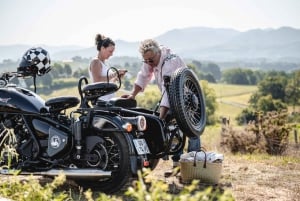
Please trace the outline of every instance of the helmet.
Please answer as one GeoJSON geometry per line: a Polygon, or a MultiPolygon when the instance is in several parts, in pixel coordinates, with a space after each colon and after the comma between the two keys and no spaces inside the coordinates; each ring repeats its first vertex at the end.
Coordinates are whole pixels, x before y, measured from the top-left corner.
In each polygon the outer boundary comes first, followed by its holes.
{"type": "Polygon", "coordinates": [[[43,75],[51,70],[49,53],[44,49],[40,47],[33,47],[26,51],[22,58],[18,68],[17,71],[24,76],[28,76],[43,75]]]}

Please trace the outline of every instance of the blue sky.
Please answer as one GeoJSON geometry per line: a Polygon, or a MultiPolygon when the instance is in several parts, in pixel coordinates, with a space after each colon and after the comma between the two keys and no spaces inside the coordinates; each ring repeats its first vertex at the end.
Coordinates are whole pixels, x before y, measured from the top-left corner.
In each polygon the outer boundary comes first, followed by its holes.
{"type": "Polygon", "coordinates": [[[232,28],[241,31],[245,31],[252,29],[278,28],[284,26],[289,26],[300,29],[300,0],[183,0],[91,0],[0,0],[0,45],[21,44],[25,44],[34,45],[38,44],[55,45],[77,45],[89,47],[93,45],[94,41],[94,37],[96,33],[101,33],[114,39],[120,39],[128,41],[138,41],[148,38],[155,37],[171,29],[201,26],[217,28],[232,28]]]}

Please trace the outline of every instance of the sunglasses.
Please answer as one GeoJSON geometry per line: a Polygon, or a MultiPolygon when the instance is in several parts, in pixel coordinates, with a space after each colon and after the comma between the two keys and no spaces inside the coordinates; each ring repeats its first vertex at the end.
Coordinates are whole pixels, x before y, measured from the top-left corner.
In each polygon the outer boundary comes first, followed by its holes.
{"type": "Polygon", "coordinates": [[[154,58],[156,57],[156,53],[152,58],[146,59],[141,62],[148,63],[154,63],[154,58]]]}

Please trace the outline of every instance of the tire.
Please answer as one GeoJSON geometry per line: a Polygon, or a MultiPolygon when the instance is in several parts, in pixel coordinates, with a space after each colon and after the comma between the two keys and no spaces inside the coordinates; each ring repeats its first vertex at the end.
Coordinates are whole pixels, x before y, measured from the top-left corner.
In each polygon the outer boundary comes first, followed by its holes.
{"type": "Polygon", "coordinates": [[[86,189],[89,188],[106,193],[113,193],[121,190],[124,185],[128,182],[130,177],[131,177],[130,164],[129,150],[127,142],[123,134],[117,133],[111,133],[103,137],[105,141],[105,146],[108,153],[108,162],[109,160],[107,167],[103,170],[112,171],[112,175],[110,178],[96,181],[80,180],[76,181],[79,185],[86,189]],[[118,167],[116,169],[115,164],[118,163],[118,167]]]}
{"type": "Polygon", "coordinates": [[[198,80],[195,74],[191,69],[183,67],[176,70],[171,76],[170,84],[169,89],[169,98],[170,106],[178,125],[185,135],[189,137],[195,137],[200,136],[203,132],[205,128],[206,122],[205,101],[203,93],[198,80]]]}

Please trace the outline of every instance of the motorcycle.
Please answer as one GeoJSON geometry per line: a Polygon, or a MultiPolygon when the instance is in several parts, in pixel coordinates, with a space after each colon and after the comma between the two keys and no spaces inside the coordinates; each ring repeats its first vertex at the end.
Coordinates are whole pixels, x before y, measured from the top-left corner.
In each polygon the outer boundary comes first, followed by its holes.
{"type": "Polygon", "coordinates": [[[169,98],[172,112],[163,120],[158,117],[157,106],[154,110],[137,107],[136,100],[121,98],[114,98],[108,101],[102,101],[99,97],[118,91],[121,86],[121,80],[117,70],[112,68],[117,74],[119,83],[88,83],[87,77],[81,77],[78,82],[78,88],[79,96],[64,96],[51,98],[45,101],[36,92],[35,80],[37,76],[35,70],[31,73],[15,72],[4,72],[0,78],[0,150],[1,154],[0,167],[0,174],[5,175],[13,174],[17,171],[19,175],[36,175],[50,177],[54,177],[62,172],[67,179],[71,179],[84,188],[89,188],[108,193],[112,193],[119,190],[141,169],[145,167],[154,170],[160,159],[165,158],[169,155],[173,155],[183,150],[185,143],[186,137],[200,136],[205,128],[206,120],[204,97],[197,78],[193,71],[187,68],[180,68],[170,76],[163,77],[169,98]],[[34,77],[34,92],[11,83],[14,78],[34,77]]]}

